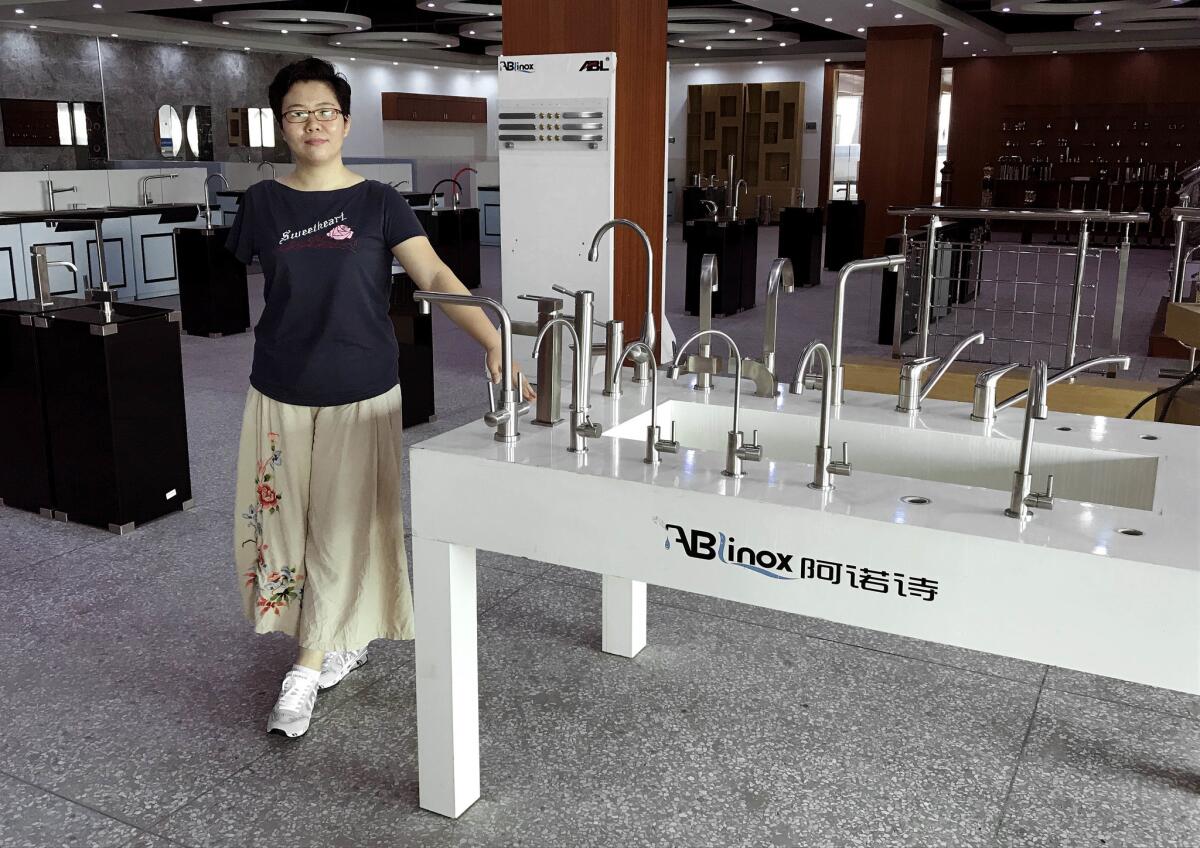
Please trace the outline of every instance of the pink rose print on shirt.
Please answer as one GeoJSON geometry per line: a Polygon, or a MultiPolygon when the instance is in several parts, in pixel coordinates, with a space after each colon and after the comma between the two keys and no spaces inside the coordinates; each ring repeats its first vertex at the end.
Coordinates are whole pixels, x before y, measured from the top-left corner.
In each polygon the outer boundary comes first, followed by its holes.
{"type": "Polygon", "coordinates": [[[329,237],[336,240],[343,240],[352,238],[354,234],[351,228],[343,224],[333,227],[327,234],[329,237]]]}

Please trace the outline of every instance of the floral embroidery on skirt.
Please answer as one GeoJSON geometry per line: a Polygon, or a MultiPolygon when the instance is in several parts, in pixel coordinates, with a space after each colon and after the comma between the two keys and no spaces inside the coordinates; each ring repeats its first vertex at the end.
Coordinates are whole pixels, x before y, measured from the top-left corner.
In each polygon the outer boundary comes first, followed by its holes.
{"type": "Polygon", "coordinates": [[[267,460],[258,459],[254,488],[256,499],[242,516],[253,531],[253,537],[242,542],[243,546],[254,545],[256,552],[254,567],[245,574],[247,588],[257,588],[257,608],[260,616],[272,611],[278,617],[281,609],[301,597],[303,576],[298,574],[288,565],[270,566],[267,561],[268,544],[263,539],[263,525],[266,518],[278,513],[282,496],[277,489],[277,470],[282,464],[282,455],[279,445],[279,434],[272,432],[268,434],[271,455],[267,460]]]}

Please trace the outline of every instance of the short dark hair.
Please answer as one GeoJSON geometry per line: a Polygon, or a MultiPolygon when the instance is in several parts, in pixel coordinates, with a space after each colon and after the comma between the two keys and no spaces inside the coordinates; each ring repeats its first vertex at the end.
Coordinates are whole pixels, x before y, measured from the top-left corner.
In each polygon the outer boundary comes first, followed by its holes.
{"type": "Polygon", "coordinates": [[[351,88],[345,77],[336,71],[333,65],[326,61],[315,57],[309,57],[288,65],[279,71],[268,88],[269,103],[277,120],[282,124],[283,101],[291,87],[297,83],[311,81],[323,82],[329,85],[335,93],[340,109],[344,116],[350,116],[351,98],[351,88]]]}

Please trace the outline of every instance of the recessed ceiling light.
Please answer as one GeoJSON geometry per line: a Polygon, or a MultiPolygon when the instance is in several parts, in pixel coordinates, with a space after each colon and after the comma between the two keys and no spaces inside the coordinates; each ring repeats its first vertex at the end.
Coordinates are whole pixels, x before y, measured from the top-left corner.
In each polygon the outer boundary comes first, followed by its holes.
{"type": "Polygon", "coordinates": [[[38,25],[34,24],[33,25],[29,25],[29,28],[32,29],[37,29],[38,27],[38,25]]]}
{"type": "Polygon", "coordinates": [[[731,27],[728,31],[729,34],[736,34],[736,29],[732,28],[731,27]]]}
{"type": "Polygon", "coordinates": [[[24,9],[20,8],[18,8],[14,10],[16,14],[24,14],[24,9]]]}
{"type": "Polygon", "coordinates": [[[1145,51],[1146,48],[1144,46],[1142,47],[1138,47],[1139,51],[1145,51]]]}
{"type": "Polygon", "coordinates": [[[1052,54],[1058,54],[1059,52],[1058,50],[1054,50],[1053,49],[1052,54]]]}
{"type": "Polygon", "coordinates": [[[857,30],[858,33],[863,33],[865,32],[865,28],[863,27],[858,27],[857,30]]]}
{"type": "Polygon", "coordinates": [[[246,46],[242,48],[245,51],[250,51],[250,47],[246,46]]]}
{"type": "Polygon", "coordinates": [[[705,48],[705,50],[712,50],[712,46],[710,45],[706,45],[705,48]]]}
{"type": "Polygon", "coordinates": [[[355,27],[356,31],[362,31],[362,26],[357,26],[355,27]]]}
{"type": "Polygon", "coordinates": [[[446,43],[445,46],[447,48],[451,48],[452,45],[450,43],[446,43]]]}
{"type": "Polygon", "coordinates": [[[745,18],[744,21],[745,23],[749,24],[753,23],[753,19],[751,18],[745,18]]]}
{"type": "Polygon", "coordinates": [[[288,34],[289,31],[286,29],[282,29],[280,30],[281,34],[288,34]]]}
{"type": "Polygon", "coordinates": [[[824,20],[827,24],[833,21],[833,17],[825,17],[824,20]]]}
{"type": "Polygon", "coordinates": [[[436,66],[436,65],[432,67],[436,70],[441,68],[439,67],[441,66],[436,66]]]}
{"type": "Polygon", "coordinates": [[[779,45],[781,47],[786,47],[786,43],[784,42],[780,42],[779,45]]]}
{"type": "Polygon", "coordinates": [[[1095,21],[1094,24],[1094,26],[1102,26],[1103,21],[1095,21]]]}
{"type": "Polygon", "coordinates": [[[700,63],[696,62],[695,64],[694,62],[694,67],[699,67],[700,65],[700,63]]]}
{"type": "Polygon", "coordinates": [[[874,4],[873,2],[869,2],[865,4],[866,9],[867,8],[873,8],[874,4]]]}
{"type": "Polygon", "coordinates": [[[356,58],[354,57],[350,57],[350,61],[356,61],[356,58]]]}
{"type": "Polygon", "coordinates": [[[300,17],[299,22],[303,23],[307,23],[308,19],[305,17],[300,17]]]}
{"type": "Polygon", "coordinates": [[[231,25],[230,24],[230,22],[226,20],[225,21],[221,21],[222,25],[227,26],[231,25]]]}
{"type": "Polygon", "coordinates": [[[1121,33],[1122,31],[1123,30],[1119,28],[1114,30],[1115,33],[1121,33]]]}
{"type": "Polygon", "coordinates": [[[97,9],[101,9],[103,8],[101,3],[93,3],[91,8],[97,9]]]}
{"type": "Polygon", "coordinates": [[[765,39],[761,36],[759,36],[755,39],[758,41],[762,41],[765,39]]]}
{"type": "Polygon", "coordinates": [[[391,63],[395,66],[399,66],[399,62],[398,61],[394,61],[391,63]]]}
{"type": "Polygon", "coordinates": [[[831,58],[825,58],[824,62],[826,63],[830,63],[831,62],[831,58]]]}
{"type": "Polygon", "coordinates": [[[970,44],[970,42],[965,40],[962,42],[964,46],[966,46],[970,44]]]}
{"type": "Polygon", "coordinates": [[[903,18],[903,14],[901,13],[896,13],[894,16],[895,19],[901,19],[903,18]]]}
{"type": "Polygon", "coordinates": [[[475,72],[477,74],[481,73],[481,71],[477,69],[475,72]]]}
{"type": "Polygon", "coordinates": [[[470,30],[468,34],[473,36],[477,33],[476,32],[475,30],[470,30]]]}
{"type": "Polygon", "coordinates": [[[433,8],[435,7],[435,3],[431,2],[429,2],[425,5],[429,8],[433,8]]]}
{"type": "Polygon", "coordinates": [[[1009,7],[1003,7],[1001,11],[1005,13],[1009,13],[1012,9],[1009,7]]]}
{"type": "Polygon", "coordinates": [[[947,31],[943,31],[942,35],[944,36],[942,37],[946,37],[948,36],[948,32],[947,31]]]}
{"type": "Polygon", "coordinates": [[[342,42],[338,41],[336,41],[334,42],[335,46],[341,46],[342,42]]]}
{"type": "Polygon", "coordinates": [[[111,32],[110,37],[115,38],[119,38],[119,34],[117,33],[112,33],[111,32]]]}
{"type": "Polygon", "coordinates": [[[794,13],[799,12],[799,7],[795,6],[794,6],[790,8],[790,11],[794,13]]]}
{"type": "Polygon", "coordinates": [[[186,40],[184,40],[180,42],[183,45],[187,45],[190,43],[186,40]]]}
{"type": "Polygon", "coordinates": [[[1097,9],[1093,11],[1093,15],[1098,15],[1102,14],[1102,10],[1097,9]]]}
{"type": "Polygon", "coordinates": [[[757,64],[761,65],[763,64],[763,60],[759,60],[758,59],[757,64]]]}
{"type": "Polygon", "coordinates": [[[402,42],[407,42],[409,39],[406,37],[402,37],[402,42]]]}

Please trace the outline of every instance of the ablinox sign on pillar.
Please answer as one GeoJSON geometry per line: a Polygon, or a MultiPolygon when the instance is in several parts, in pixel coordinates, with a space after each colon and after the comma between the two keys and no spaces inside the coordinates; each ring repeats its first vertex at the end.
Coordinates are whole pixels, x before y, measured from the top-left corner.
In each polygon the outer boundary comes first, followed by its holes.
{"type": "MultiPolygon", "coordinates": [[[[551,286],[557,283],[569,289],[594,291],[595,318],[602,322],[613,318],[613,237],[607,237],[601,246],[599,262],[586,261],[593,233],[613,217],[615,157],[614,148],[617,58],[615,53],[572,53],[498,57],[498,143],[501,190],[503,303],[515,321],[536,321],[536,305],[517,298],[520,294],[552,295],[551,286]]],[[[527,373],[534,373],[531,337],[514,337],[514,354],[527,373]]],[[[574,311],[568,297],[565,312],[574,311]]]]}

